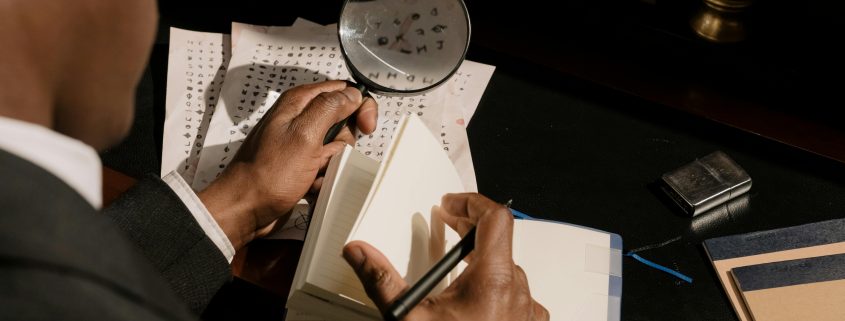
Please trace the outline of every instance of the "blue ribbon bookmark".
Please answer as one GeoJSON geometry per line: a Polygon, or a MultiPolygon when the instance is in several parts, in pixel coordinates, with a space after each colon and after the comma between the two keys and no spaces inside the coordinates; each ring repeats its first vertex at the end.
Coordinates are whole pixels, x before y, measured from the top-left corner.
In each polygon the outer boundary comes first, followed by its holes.
{"type": "Polygon", "coordinates": [[[629,252],[624,255],[630,257],[648,266],[653,268],[664,272],[674,276],[680,279],[689,283],[693,283],[693,279],[679,272],[660,265],[641,257],[635,253],[629,252]]]}
{"type": "Polygon", "coordinates": [[[522,219],[532,219],[534,218],[530,216],[514,209],[513,208],[509,208],[515,218],[522,219]]]}

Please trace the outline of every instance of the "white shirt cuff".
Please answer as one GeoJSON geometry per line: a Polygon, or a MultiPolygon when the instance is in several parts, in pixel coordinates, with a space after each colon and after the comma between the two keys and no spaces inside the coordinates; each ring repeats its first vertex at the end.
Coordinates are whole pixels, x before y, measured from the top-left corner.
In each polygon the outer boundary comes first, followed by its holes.
{"type": "Polygon", "coordinates": [[[192,189],[188,185],[186,181],[176,171],[172,171],[166,175],[162,179],[179,197],[189,210],[201,227],[205,233],[224,255],[229,263],[231,263],[235,254],[235,251],[230,241],[213,217],[192,189]]]}

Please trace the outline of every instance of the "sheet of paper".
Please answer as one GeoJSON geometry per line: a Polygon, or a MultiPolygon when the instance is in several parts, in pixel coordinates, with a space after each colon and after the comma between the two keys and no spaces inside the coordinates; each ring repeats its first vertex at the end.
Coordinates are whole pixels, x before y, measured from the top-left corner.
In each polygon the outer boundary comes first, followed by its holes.
{"type": "Polygon", "coordinates": [[[217,177],[235,154],[243,140],[253,127],[269,109],[282,92],[297,85],[333,79],[343,79],[347,75],[344,66],[336,60],[340,54],[337,46],[332,43],[337,41],[329,34],[315,30],[326,30],[322,27],[312,29],[306,28],[277,27],[269,30],[275,33],[263,33],[248,29],[241,30],[237,47],[233,53],[227,74],[227,81],[222,88],[222,95],[211,121],[205,147],[200,158],[197,176],[193,183],[194,190],[201,190],[217,177]]]}
{"type": "MultiPolygon", "coordinates": [[[[223,87],[223,98],[218,104],[211,122],[209,134],[206,140],[206,146],[200,158],[198,174],[193,184],[193,189],[200,190],[221,173],[239,147],[246,135],[284,90],[297,85],[322,81],[328,79],[349,79],[348,73],[338,47],[335,29],[328,27],[314,27],[294,28],[272,27],[263,32],[245,28],[239,31],[238,44],[233,54],[228,72],[228,84],[223,87]]],[[[371,135],[358,134],[356,148],[369,157],[379,160],[390,141],[399,118],[404,115],[415,114],[423,119],[432,132],[439,132],[442,127],[442,113],[449,88],[443,87],[423,95],[406,97],[396,97],[374,96],[379,105],[378,129],[371,135]]]]}
{"type": "Polygon", "coordinates": [[[291,211],[291,215],[281,228],[272,232],[263,238],[268,239],[290,239],[301,240],[305,239],[308,226],[311,217],[310,213],[310,204],[302,198],[294,207],[291,211]]]}
{"type": "MultiPolygon", "coordinates": [[[[219,175],[234,155],[246,135],[285,89],[301,84],[331,79],[349,79],[348,73],[337,46],[336,25],[324,26],[298,18],[292,27],[272,27],[233,23],[232,36],[173,29],[168,71],[167,111],[163,144],[162,176],[173,170],[179,171],[194,190],[201,190],[219,175]],[[214,74],[193,72],[187,69],[200,67],[187,61],[199,60],[217,63],[214,74]],[[187,47],[198,44],[219,45],[219,51],[187,47]],[[223,84],[228,72],[230,85],[223,84]],[[245,33],[249,35],[244,42],[241,35],[245,33]],[[254,83],[259,81],[266,81],[271,85],[254,83]],[[188,86],[192,83],[206,86],[188,86]]],[[[379,108],[378,127],[372,135],[357,134],[356,149],[373,159],[380,160],[388,146],[400,116],[414,114],[422,118],[430,130],[441,135],[441,143],[458,169],[467,190],[476,190],[475,176],[465,131],[460,131],[453,124],[466,125],[477,105],[494,67],[467,61],[461,67],[452,80],[439,89],[424,95],[408,97],[388,97],[375,95],[379,108]],[[456,105],[463,113],[454,114],[456,105]]],[[[304,236],[304,229],[298,229],[297,219],[307,221],[308,206],[302,203],[295,208],[292,217],[281,230],[304,236]]],[[[273,238],[299,238],[286,233],[276,233],[273,238]]],[[[205,63],[201,68],[207,72],[208,68],[205,63]]]]}
{"type": "Polygon", "coordinates": [[[161,175],[163,176],[174,170],[181,174],[189,185],[193,181],[211,116],[219,97],[230,55],[229,36],[225,34],[196,32],[171,27],[168,61],[167,86],[165,106],[165,116],[162,147],[161,175]]]}
{"type": "Polygon", "coordinates": [[[477,185],[473,162],[466,130],[464,126],[464,115],[461,110],[461,100],[450,97],[444,110],[442,127],[439,139],[441,144],[456,168],[466,191],[469,192],[478,192],[477,185]]]}
{"type": "Polygon", "coordinates": [[[461,101],[460,105],[463,113],[463,126],[466,127],[476,111],[485,90],[495,70],[495,66],[488,65],[468,60],[465,60],[452,78],[450,92],[453,96],[458,97],[461,101]]]}
{"type": "MultiPolygon", "coordinates": [[[[271,33],[282,32],[286,29],[309,28],[319,28],[323,26],[303,18],[297,18],[291,26],[267,26],[247,24],[246,23],[232,22],[231,33],[232,48],[235,49],[240,38],[240,34],[242,30],[247,29],[262,33],[271,33]]],[[[324,28],[336,28],[336,25],[328,25],[324,28]]]]}

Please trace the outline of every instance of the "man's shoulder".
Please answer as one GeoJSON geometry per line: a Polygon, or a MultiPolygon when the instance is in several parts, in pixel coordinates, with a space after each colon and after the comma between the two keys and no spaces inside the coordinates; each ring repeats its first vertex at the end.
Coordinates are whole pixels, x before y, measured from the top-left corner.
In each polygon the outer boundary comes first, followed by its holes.
{"type": "MultiPolygon", "coordinates": [[[[167,284],[151,266],[149,262],[108,218],[101,214],[71,187],[45,170],[8,152],[0,150],[0,206],[3,210],[0,220],[0,255],[6,263],[0,269],[13,269],[17,274],[4,274],[6,279],[11,275],[18,275],[21,280],[29,278],[32,289],[44,288],[45,293],[66,286],[71,287],[66,290],[80,289],[81,284],[113,294],[104,298],[118,302],[130,302],[143,310],[145,306],[163,313],[181,304],[167,284]]],[[[177,309],[175,313],[166,318],[182,315],[190,318],[185,309],[177,309]]],[[[65,298],[70,302],[81,302],[85,300],[85,296],[65,298]]],[[[88,294],[97,293],[88,289],[82,292],[88,294]]],[[[14,283],[0,282],[8,285],[14,283]]]]}

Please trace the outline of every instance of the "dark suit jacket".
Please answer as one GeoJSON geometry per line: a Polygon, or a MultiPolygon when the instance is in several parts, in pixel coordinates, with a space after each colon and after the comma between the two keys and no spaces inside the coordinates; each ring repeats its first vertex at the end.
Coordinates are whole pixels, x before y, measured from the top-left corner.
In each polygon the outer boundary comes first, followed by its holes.
{"type": "Polygon", "coordinates": [[[7,152],[0,150],[0,253],[0,320],[192,320],[203,310],[214,294],[231,276],[230,267],[221,252],[208,238],[181,201],[166,184],[156,177],[143,180],[102,213],[95,210],[74,190],[49,172],[7,152]]]}

